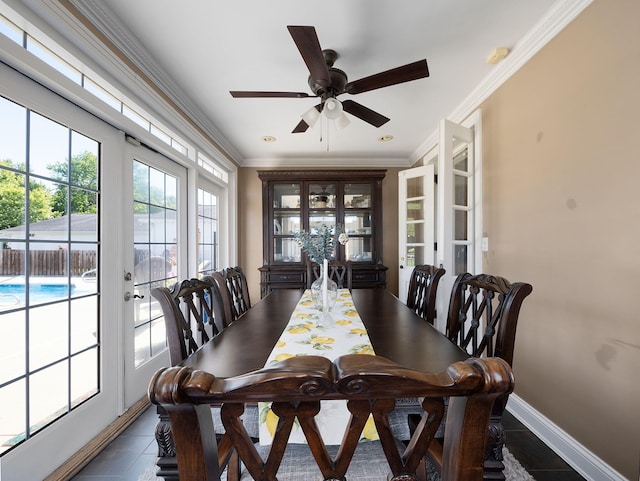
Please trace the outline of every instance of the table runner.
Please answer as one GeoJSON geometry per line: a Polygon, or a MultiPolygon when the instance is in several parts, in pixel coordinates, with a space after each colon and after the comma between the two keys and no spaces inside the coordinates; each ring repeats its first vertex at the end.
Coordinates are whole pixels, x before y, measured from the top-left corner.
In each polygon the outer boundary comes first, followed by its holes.
{"type": "MultiPolygon", "coordinates": [[[[315,306],[309,289],[304,292],[282,334],[268,358],[265,366],[294,356],[311,355],[323,356],[333,361],[338,357],[347,354],[374,354],[366,329],[354,306],[350,291],[346,289],[339,289],[336,302],[327,316],[315,306]]],[[[321,411],[316,417],[316,423],[326,444],[341,444],[345,427],[349,420],[349,412],[346,406],[346,401],[322,401],[321,411]]],[[[259,403],[260,417],[260,444],[270,444],[278,419],[276,415],[271,411],[269,403],[259,403]]],[[[379,439],[371,416],[363,432],[363,439],[379,439]]],[[[305,443],[304,434],[296,422],[289,439],[289,443],[305,443]]]]}

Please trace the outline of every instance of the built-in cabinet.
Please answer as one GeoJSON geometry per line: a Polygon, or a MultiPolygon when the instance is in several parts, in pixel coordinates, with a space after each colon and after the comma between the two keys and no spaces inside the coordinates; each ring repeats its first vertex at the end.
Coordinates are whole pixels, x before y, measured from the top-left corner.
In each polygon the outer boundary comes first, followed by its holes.
{"type": "Polygon", "coordinates": [[[265,295],[273,289],[284,288],[296,288],[303,289],[307,286],[306,271],[307,257],[294,238],[294,233],[302,229],[311,231],[323,224],[330,226],[340,225],[350,238],[346,245],[337,245],[336,261],[352,261],[352,287],[386,287],[386,268],[382,261],[382,181],[387,170],[359,170],[303,171],[257,171],[262,182],[263,196],[263,265],[260,269],[261,275],[261,295],[265,295]]]}

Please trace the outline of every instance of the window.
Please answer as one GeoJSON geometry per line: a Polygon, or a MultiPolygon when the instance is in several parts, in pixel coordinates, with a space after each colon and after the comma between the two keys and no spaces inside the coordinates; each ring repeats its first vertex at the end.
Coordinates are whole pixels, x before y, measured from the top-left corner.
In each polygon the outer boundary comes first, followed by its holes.
{"type": "Polygon", "coordinates": [[[199,187],[198,192],[198,276],[205,276],[210,274],[218,269],[218,196],[199,187]]]}
{"type": "Polygon", "coordinates": [[[98,263],[99,257],[98,224],[100,143],[7,99],[0,97],[0,365],[0,410],[2,417],[0,436],[0,453],[5,453],[99,392],[99,352],[100,348],[98,263]]]}

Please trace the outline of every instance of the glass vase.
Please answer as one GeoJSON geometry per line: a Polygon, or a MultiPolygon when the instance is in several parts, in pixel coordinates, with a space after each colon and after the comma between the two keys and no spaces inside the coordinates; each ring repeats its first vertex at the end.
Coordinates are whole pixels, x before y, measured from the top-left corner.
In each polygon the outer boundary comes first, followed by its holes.
{"type": "Polygon", "coordinates": [[[311,284],[311,296],[316,308],[326,313],[328,313],[335,304],[337,298],[338,284],[328,277],[328,263],[326,259],[322,264],[319,264],[320,274],[318,278],[311,284]]]}

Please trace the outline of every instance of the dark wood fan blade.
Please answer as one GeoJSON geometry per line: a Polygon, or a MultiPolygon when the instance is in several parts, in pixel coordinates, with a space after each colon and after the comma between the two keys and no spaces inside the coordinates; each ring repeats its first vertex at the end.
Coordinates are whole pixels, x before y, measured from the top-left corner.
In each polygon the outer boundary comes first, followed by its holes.
{"type": "Polygon", "coordinates": [[[293,130],[292,133],[302,133],[306,131],[309,127],[309,125],[303,120],[301,120],[293,130]]]}
{"type": "Polygon", "coordinates": [[[306,64],[312,79],[317,83],[323,86],[330,85],[330,77],[328,69],[314,26],[287,26],[288,29],[302,57],[306,64]]]}
{"type": "Polygon", "coordinates": [[[427,77],[429,74],[426,58],[419,61],[389,70],[348,83],[345,88],[345,92],[352,94],[356,94],[376,89],[427,77]]]}
{"type": "Polygon", "coordinates": [[[380,127],[389,121],[390,119],[358,103],[352,100],[342,101],[343,110],[376,127],[380,127]]]}
{"type": "Polygon", "coordinates": [[[287,92],[265,91],[230,91],[230,94],[235,98],[299,98],[303,98],[312,97],[309,94],[301,92],[287,92]]]}

